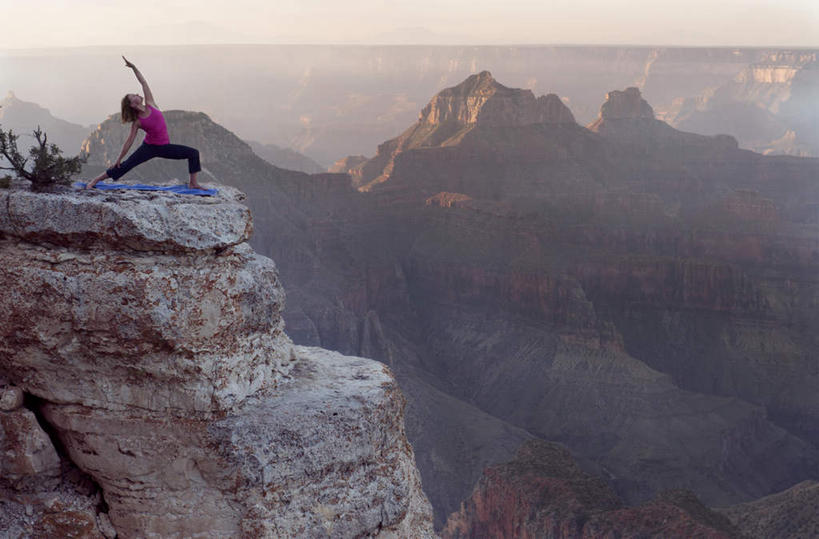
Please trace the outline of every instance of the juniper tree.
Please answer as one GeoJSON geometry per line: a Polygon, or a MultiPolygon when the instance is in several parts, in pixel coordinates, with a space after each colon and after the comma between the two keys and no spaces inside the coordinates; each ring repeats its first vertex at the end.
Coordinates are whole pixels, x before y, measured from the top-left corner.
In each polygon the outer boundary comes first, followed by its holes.
{"type": "MultiPolygon", "coordinates": [[[[36,144],[29,149],[29,157],[24,157],[18,150],[17,143],[19,136],[11,130],[7,132],[0,128],[0,156],[5,157],[9,166],[0,163],[0,169],[14,171],[18,177],[31,181],[33,190],[41,191],[57,185],[68,185],[72,175],[78,173],[86,159],[78,156],[67,158],[61,156],[62,152],[56,144],[49,144],[47,134],[38,126],[33,132],[36,144]]],[[[8,181],[10,176],[3,178],[8,181]]]]}

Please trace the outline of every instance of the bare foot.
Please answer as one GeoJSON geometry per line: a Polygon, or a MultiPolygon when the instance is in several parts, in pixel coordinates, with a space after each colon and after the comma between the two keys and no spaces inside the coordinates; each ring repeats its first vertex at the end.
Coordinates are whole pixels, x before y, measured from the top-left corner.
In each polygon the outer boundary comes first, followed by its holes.
{"type": "Polygon", "coordinates": [[[204,186],[203,188],[200,184],[196,183],[189,182],[188,187],[188,188],[193,189],[197,189],[204,190],[204,186]]]}
{"type": "Polygon", "coordinates": [[[85,188],[83,188],[87,190],[89,189],[93,189],[95,186],[97,182],[96,181],[92,181],[92,182],[86,184],[85,188]]]}

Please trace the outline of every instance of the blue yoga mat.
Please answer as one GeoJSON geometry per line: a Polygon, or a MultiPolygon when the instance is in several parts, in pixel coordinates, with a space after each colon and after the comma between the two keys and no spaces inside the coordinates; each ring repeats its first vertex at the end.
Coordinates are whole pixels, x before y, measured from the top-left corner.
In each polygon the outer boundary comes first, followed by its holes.
{"type": "MultiPolygon", "coordinates": [[[[95,185],[93,189],[106,190],[115,190],[119,189],[153,191],[161,191],[170,192],[178,194],[183,194],[205,196],[213,196],[218,193],[218,189],[193,189],[189,188],[185,185],[161,186],[142,184],[113,184],[100,182],[95,185]]],[[[78,182],[73,185],[84,189],[87,183],[78,182]]]]}

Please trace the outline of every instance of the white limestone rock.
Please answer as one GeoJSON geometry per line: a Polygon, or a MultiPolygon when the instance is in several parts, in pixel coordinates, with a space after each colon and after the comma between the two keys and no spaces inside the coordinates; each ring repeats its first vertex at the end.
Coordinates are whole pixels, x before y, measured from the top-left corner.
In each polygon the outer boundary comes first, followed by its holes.
{"type": "Polygon", "coordinates": [[[141,193],[117,193],[111,201],[97,193],[27,194],[12,190],[0,204],[0,310],[6,317],[0,328],[0,377],[41,399],[43,416],[56,431],[72,462],[101,486],[113,530],[100,518],[91,520],[94,533],[124,537],[324,537],[355,536],[432,537],[431,508],[422,491],[413,453],[404,433],[403,399],[389,370],[375,361],[293,346],[283,330],[284,295],[273,261],[257,254],[245,243],[251,228],[248,212],[232,198],[205,203],[141,193]]]}
{"type": "Polygon", "coordinates": [[[60,193],[36,193],[26,190],[0,190],[0,233],[32,242],[47,242],[55,245],[87,247],[94,246],[142,251],[161,251],[186,252],[220,250],[247,241],[252,233],[252,221],[249,209],[238,201],[244,196],[237,189],[221,186],[216,197],[187,196],[155,191],[89,191],[77,190],[60,193]]]}
{"type": "Polygon", "coordinates": [[[105,492],[110,518],[120,535],[152,537],[183,536],[220,537],[348,537],[384,534],[399,537],[432,537],[431,508],[421,490],[413,453],[404,434],[403,398],[394,379],[385,366],[368,359],[348,357],[318,348],[295,347],[296,368],[275,390],[260,391],[218,420],[188,420],[166,421],[131,411],[103,413],[80,406],[51,405],[45,408],[46,417],[61,431],[73,461],[96,478],[105,492]]]}

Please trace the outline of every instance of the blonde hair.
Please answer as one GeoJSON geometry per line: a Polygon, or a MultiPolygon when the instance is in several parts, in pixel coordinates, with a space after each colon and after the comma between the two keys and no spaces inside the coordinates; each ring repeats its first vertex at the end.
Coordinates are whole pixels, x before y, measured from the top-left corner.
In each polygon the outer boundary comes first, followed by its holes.
{"type": "Polygon", "coordinates": [[[138,117],[138,111],[133,108],[130,103],[129,96],[132,94],[126,94],[123,98],[121,102],[121,117],[122,123],[126,123],[135,121],[138,117]]]}

